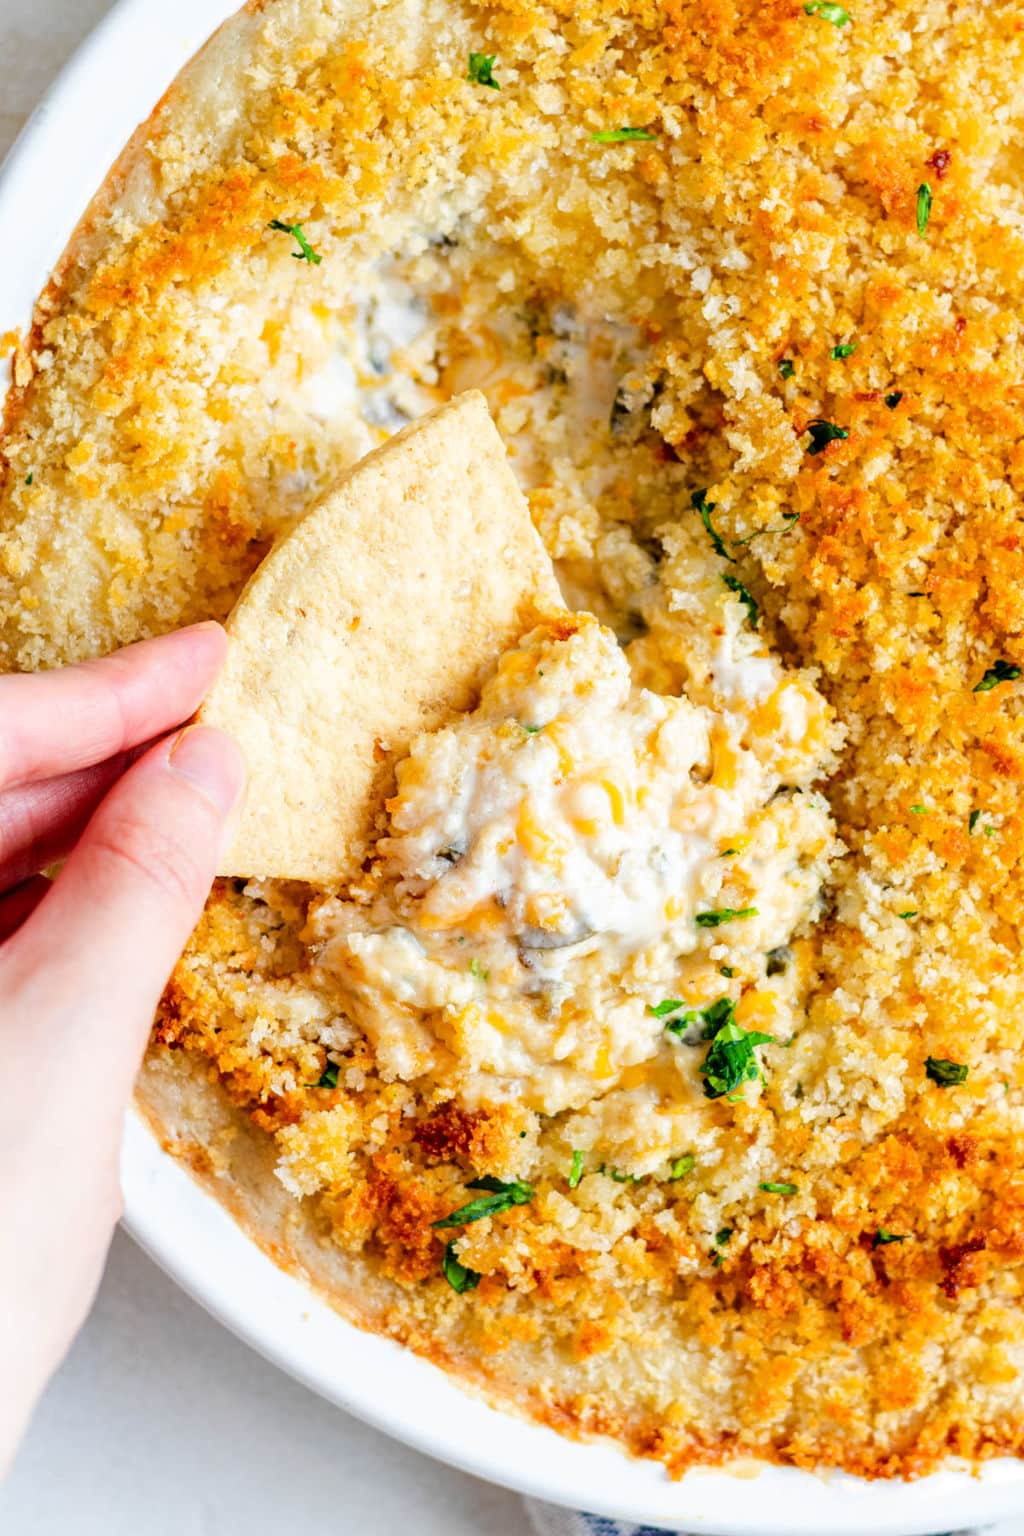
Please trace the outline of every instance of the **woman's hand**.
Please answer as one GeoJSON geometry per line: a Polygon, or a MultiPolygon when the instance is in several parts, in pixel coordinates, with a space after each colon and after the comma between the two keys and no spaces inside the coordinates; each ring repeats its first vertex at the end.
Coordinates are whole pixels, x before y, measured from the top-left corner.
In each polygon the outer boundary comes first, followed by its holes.
{"type": "Polygon", "coordinates": [[[120,1206],[118,1159],[122,1120],[161,990],[201,911],[245,776],[240,754],[227,736],[198,726],[165,735],[193,714],[225,660],[226,638],[218,625],[206,624],[128,648],[108,658],[46,674],[0,676],[0,1473],[13,1452],[31,1409],[91,1305],[120,1206]],[[38,872],[64,857],[67,861],[52,885],[38,872]]]}

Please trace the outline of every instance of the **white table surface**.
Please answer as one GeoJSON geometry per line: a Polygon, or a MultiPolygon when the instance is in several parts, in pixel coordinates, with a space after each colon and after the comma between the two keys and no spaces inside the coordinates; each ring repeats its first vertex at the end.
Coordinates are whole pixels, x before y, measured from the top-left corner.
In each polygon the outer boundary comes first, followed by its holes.
{"type": "MultiPolygon", "coordinates": [[[[440,1466],[361,1425],[298,1386],[242,1345],[167,1280],[127,1237],[117,1235],[94,1314],[47,1394],[0,1498],[0,1532],[7,1536],[256,1536],[280,1530],[294,1536],[388,1536],[407,1527],[420,1536],[526,1536],[528,1527],[519,1498],[440,1466]]],[[[0,0],[0,160],[31,109],[77,43],[109,8],[112,0],[0,0]]]]}

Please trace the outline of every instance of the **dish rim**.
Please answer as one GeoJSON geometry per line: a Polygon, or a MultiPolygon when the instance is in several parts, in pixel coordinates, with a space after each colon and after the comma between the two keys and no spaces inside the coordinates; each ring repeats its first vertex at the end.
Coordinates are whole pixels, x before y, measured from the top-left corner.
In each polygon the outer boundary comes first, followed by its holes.
{"type": "MultiPolygon", "coordinates": [[[[868,1482],[842,1474],[818,1475],[789,1468],[765,1467],[754,1478],[732,1471],[696,1469],[675,1482],[654,1462],[631,1460],[610,1443],[578,1442],[492,1407],[433,1365],[386,1338],[359,1329],[262,1253],[225,1210],[159,1144],[134,1110],[127,1119],[122,1160],[126,1228],[145,1251],[209,1313],[285,1372],[353,1416],[443,1463],[533,1497],[630,1521],[723,1536],[813,1536],[827,1528],[832,1536],[918,1536],[1024,1513],[1024,1462],[1005,1458],[986,1464],[980,1472],[943,1471],[913,1483],[868,1482]]],[[[20,232],[0,271],[0,332],[29,325],[32,305],[86,207],[138,123],[145,119],[178,72],[218,24],[241,7],[234,0],[117,0],[48,89],[0,168],[0,224],[20,232]]],[[[0,377],[0,403],[8,384],[0,377]]]]}

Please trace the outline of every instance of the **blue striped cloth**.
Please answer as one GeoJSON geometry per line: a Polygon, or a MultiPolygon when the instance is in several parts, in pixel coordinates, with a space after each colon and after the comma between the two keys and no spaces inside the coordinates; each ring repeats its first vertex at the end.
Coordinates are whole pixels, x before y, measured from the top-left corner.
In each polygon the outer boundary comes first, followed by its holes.
{"type": "MultiPolygon", "coordinates": [[[[538,1536],[671,1536],[667,1532],[650,1527],[620,1522],[608,1517],[574,1512],[528,1499],[525,1503],[529,1518],[538,1536]]],[[[949,1533],[949,1536],[1024,1536],[1024,1521],[1013,1521],[984,1531],[949,1533]]]]}
{"type": "Polygon", "coordinates": [[[538,1536],[668,1536],[652,1527],[619,1522],[603,1516],[577,1513],[531,1500],[525,1500],[527,1512],[538,1536]]]}

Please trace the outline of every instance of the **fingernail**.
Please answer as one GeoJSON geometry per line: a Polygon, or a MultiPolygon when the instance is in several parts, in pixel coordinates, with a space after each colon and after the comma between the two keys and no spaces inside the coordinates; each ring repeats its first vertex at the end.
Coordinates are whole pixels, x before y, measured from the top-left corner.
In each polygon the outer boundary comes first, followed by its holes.
{"type": "Polygon", "coordinates": [[[171,745],[167,762],[173,772],[190,783],[211,802],[221,817],[226,819],[239,801],[244,784],[245,774],[241,755],[234,743],[222,732],[200,726],[190,726],[181,731],[171,745]]]}

